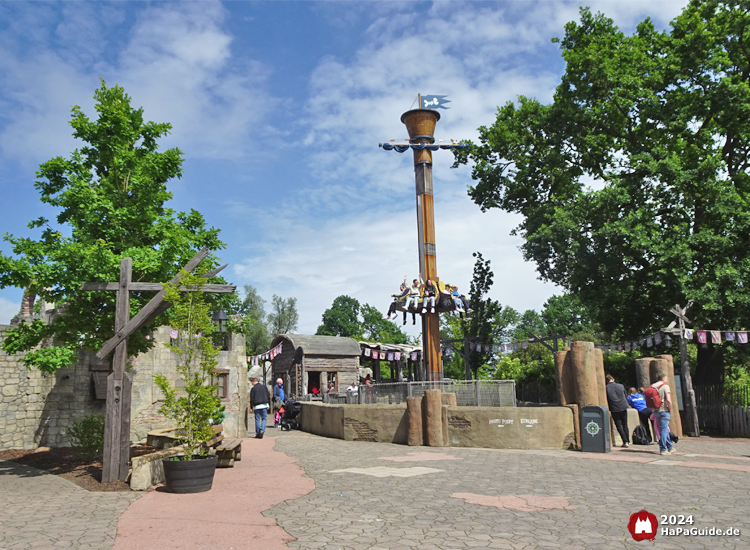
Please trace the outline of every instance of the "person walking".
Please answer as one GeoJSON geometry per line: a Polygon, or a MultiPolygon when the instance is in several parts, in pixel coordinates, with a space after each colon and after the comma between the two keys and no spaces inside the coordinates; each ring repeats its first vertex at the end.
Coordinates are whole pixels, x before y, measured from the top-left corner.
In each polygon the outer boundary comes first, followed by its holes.
{"type": "Polygon", "coordinates": [[[273,397],[274,419],[274,429],[280,422],[280,411],[284,404],[285,400],[285,395],[282,378],[278,378],[273,388],[273,397]]]}
{"type": "Polygon", "coordinates": [[[627,419],[627,410],[629,407],[625,392],[624,386],[615,382],[614,376],[608,374],[606,377],[606,390],[608,403],[610,412],[623,442],[622,447],[627,448],[630,440],[627,419]]]}
{"type": "Polygon", "coordinates": [[[672,406],[671,392],[667,382],[669,377],[664,373],[657,374],[657,381],[645,390],[645,396],[648,407],[654,411],[655,423],[659,429],[658,439],[659,443],[660,454],[665,455],[672,454],[674,450],[670,435],[669,424],[672,406]]]}
{"type": "Polygon", "coordinates": [[[266,428],[267,417],[270,401],[270,397],[268,389],[264,384],[259,384],[259,378],[255,377],[251,379],[252,388],[250,394],[250,404],[254,412],[256,433],[255,438],[262,439],[266,428]]]}

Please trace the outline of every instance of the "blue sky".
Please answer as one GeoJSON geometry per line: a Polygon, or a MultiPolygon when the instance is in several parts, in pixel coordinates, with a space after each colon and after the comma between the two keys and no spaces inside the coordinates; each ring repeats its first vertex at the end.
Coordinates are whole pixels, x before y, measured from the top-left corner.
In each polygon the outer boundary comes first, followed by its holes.
{"type": "MultiPolygon", "coordinates": [[[[218,254],[228,263],[227,276],[236,285],[251,284],[269,301],[273,294],[298,297],[301,333],[314,333],[324,310],[342,293],[385,310],[403,275],[413,278],[418,272],[415,196],[411,155],[380,150],[378,142],[407,137],[399,116],[410,108],[418,93],[447,95],[451,102],[435,130],[438,139],[475,139],[478,126],[491,124],[498,106],[523,94],[548,102],[564,70],[558,47],[549,40],[562,35],[564,23],[577,18],[579,2],[561,1],[443,2],[402,1],[66,2],[0,2],[0,232],[36,236],[25,224],[40,216],[55,217],[41,202],[33,186],[37,165],[57,155],[67,157],[77,145],[68,124],[71,106],[79,105],[93,117],[93,95],[100,78],[123,87],[151,121],[172,123],[173,130],[161,147],[179,147],[185,153],[184,178],[169,183],[175,210],[197,209],[221,234],[228,247],[218,254]]],[[[523,262],[517,237],[508,236],[520,219],[498,211],[483,213],[467,198],[470,169],[451,169],[452,154],[439,150],[434,158],[438,271],[440,278],[468,290],[476,250],[491,260],[496,277],[491,296],[519,310],[540,309],[547,298],[560,290],[538,280],[533,265],[523,262]]],[[[601,1],[587,3],[596,11],[603,11],[627,32],[647,16],[663,29],[681,11],[685,1],[601,1]]],[[[6,323],[19,309],[22,289],[0,289],[0,323],[6,323]]],[[[2,241],[0,251],[11,252],[2,241]]]]}

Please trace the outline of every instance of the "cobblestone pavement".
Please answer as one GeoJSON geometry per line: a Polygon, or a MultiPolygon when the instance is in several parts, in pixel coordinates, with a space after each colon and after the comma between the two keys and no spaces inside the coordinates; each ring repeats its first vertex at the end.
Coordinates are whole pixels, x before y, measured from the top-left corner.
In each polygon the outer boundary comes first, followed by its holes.
{"type": "Polygon", "coordinates": [[[558,548],[573,549],[626,548],[691,549],[750,549],[750,443],[743,440],[680,440],[677,455],[660,456],[654,446],[615,450],[605,455],[567,451],[519,451],[466,448],[434,448],[334,440],[294,431],[277,435],[276,449],[294,457],[316,484],[315,490],[307,496],[279,504],[263,514],[277,519],[281,527],[298,540],[288,544],[290,548],[333,550],[394,550],[491,548],[512,550],[558,548]],[[626,529],[631,514],[644,509],[654,514],[693,516],[692,528],[731,527],[741,529],[740,537],[666,536],[657,533],[655,543],[634,541],[626,529]],[[434,454],[435,460],[425,460],[423,453],[434,454]],[[393,469],[401,478],[388,474],[393,469]]]}
{"type": "Polygon", "coordinates": [[[143,493],[132,492],[90,492],[58,476],[47,474],[34,468],[8,461],[0,461],[0,550],[53,549],[102,550],[111,548],[114,542],[118,518],[123,511],[143,493]]]}

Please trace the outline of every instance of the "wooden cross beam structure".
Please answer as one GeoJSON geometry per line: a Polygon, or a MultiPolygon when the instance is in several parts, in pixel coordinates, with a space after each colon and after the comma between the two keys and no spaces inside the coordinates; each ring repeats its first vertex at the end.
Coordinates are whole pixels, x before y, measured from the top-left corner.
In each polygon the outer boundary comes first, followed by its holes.
{"type": "Polygon", "coordinates": [[[530,343],[540,343],[548,349],[553,352],[558,352],[558,340],[561,336],[554,334],[548,337],[540,337],[531,332],[527,332],[527,335],[531,338],[527,341],[530,343]],[[553,342],[553,346],[547,345],[548,340],[553,342]]]}
{"type": "MultiPolygon", "coordinates": [[[[82,284],[81,291],[116,291],[115,335],[103,345],[96,356],[102,359],[113,351],[113,372],[108,376],[105,424],[105,430],[102,483],[107,483],[119,480],[125,481],[128,473],[130,442],[130,415],[132,376],[126,372],[127,358],[127,338],[142,326],[152,321],[173,304],[164,301],[166,293],[161,283],[132,283],[132,258],[121,259],[119,282],[113,283],[90,282],[82,284]],[[131,320],[130,315],[130,291],[157,291],[156,295],[131,320]]],[[[208,248],[200,250],[182,269],[188,273],[196,268],[209,254],[208,248]]],[[[237,288],[233,285],[204,285],[201,291],[212,293],[233,293],[237,288]]],[[[225,265],[202,276],[208,280],[224,269],[225,265]]],[[[180,274],[171,279],[170,284],[177,284],[180,280],[180,274]]],[[[182,287],[183,292],[191,290],[182,287]]]]}
{"type": "Polygon", "coordinates": [[[694,390],[689,366],[687,348],[687,342],[684,336],[685,325],[693,322],[685,316],[686,311],[693,304],[692,300],[683,308],[678,304],[669,310],[678,319],[661,331],[679,336],[679,345],[681,368],[681,375],[685,389],[684,394],[686,396],[685,411],[686,426],[684,428],[684,432],[691,437],[700,437],[700,429],[694,390]],[[679,328],[674,328],[676,324],[679,324],[679,328]]]}

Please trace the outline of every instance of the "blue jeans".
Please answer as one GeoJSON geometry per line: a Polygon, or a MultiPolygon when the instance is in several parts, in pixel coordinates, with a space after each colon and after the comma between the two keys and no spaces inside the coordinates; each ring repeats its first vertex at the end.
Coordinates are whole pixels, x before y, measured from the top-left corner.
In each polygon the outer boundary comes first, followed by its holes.
{"type": "Polygon", "coordinates": [[[406,308],[408,309],[413,302],[413,306],[415,309],[419,306],[418,305],[419,296],[412,296],[407,299],[406,304],[406,308]]]}
{"type": "Polygon", "coordinates": [[[433,296],[425,296],[423,300],[423,308],[427,307],[428,300],[430,301],[432,309],[433,308],[435,307],[435,297],[433,296]]]}
{"type": "Polygon", "coordinates": [[[672,450],[673,448],[670,437],[669,423],[671,414],[665,411],[655,411],[655,417],[658,423],[660,432],[659,445],[660,452],[667,450],[672,450]]]}
{"type": "Polygon", "coordinates": [[[267,414],[268,408],[262,408],[260,409],[254,409],[255,419],[255,423],[256,435],[263,434],[266,428],[267,414]]]}

